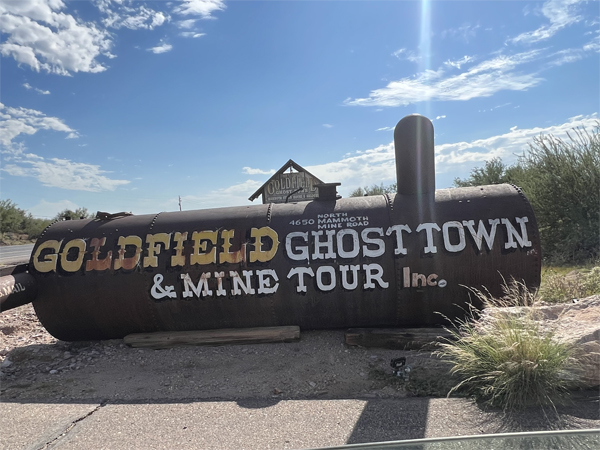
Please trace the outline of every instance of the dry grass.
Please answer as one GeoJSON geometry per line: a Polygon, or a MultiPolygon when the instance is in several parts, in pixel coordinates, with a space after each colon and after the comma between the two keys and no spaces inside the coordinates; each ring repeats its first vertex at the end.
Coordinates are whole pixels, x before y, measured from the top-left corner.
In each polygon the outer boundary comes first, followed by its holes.
{"type": "Polygon", "coordinates": [[[567,302],[573,299],[584,298],[596,294],[600,294],[600,266],[596,266],[591,268],[581,268],[575,269],[555,267],[546,268],[542,274],[542,283],[538,294],[539,300],[552,303],[567,302]]]}
{"type": "Polygon", "coordinates": [[[493,298],[488,293],[472,289],[473,294],[484,304],[484,318],[473,308],[467,311],[467,318],[454,323],[455,328],[449,330],[454,337],[442,344],[438,354],[452,363],[451,373],[458,376],[461,380],[449,393],[458,392],[473,396],[492,405],[508,410],[519,409],[533,404],[554,406],[554,402],[566,398],[570,389],[576,385],[581,369],[581,363],[577,357],[577,350],[574,346],[557,340],[551,331],[542,329],[535,317],[535,307],[516,312],[506,307],[517,306],[534,306],[536,301],[535,294],[528,291],[523,284],[513,281],[505,285],[505,295],[501,298],[493,298]]]}

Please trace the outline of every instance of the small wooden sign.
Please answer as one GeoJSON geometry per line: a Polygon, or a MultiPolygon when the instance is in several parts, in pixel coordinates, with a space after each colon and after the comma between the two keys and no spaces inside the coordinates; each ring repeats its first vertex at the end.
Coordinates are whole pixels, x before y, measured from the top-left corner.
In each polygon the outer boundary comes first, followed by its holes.
{"type": "Polygon", "coordinates": [[[252,201],[262,194],[263,204],[270,203],[283,203],[290,202],[309,201],[317,198],[319,194],[316,185],[324,183],[291,159],[286,164],[279,169],[275,174],[252,195],[248,200],[252,201]],[[286,172],[289,168],[290,172],[286,172]]]}

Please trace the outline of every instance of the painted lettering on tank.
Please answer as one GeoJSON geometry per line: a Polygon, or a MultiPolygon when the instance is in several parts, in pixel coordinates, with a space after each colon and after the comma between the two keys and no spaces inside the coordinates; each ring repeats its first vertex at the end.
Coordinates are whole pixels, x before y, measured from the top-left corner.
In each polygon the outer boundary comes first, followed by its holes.
{"type": "MultiPolygon", "coordinates": [[[[306,293],[313,290],[326,293],[340,290],[371,289],[387,289],[396,275],[385,273],[380,258],[391,257],[401,260],[418,250],[421,257],[438,257],[442,254],[458,254],[469,250],[481,255],[497,249],[503,252],[531,248],[529,217],[452,220],[441,223],[395,224],[385,227],[369,225],[369,217],[339,213],[330,213],[291,221],[297,227],[312,227],[312,230],[294,228],[281,239],[279,233],[269,226],[246,229],[219,229],[176,231],[125,236],[77,238],[68,241],[46,240],[37,245],[33,257],[33,271],[45,273],[61,270],[68,273],[80,272],[153,271],[162,267],[183,269],[178,280],[163,284],[169,274],[162,271],[160,281],[155,275],[149,291],[154,300],[231,297],[275,294],[280,288],[281,269],[297,293],[306,293]],[[293,267],[268,267],[278,254],[293,267]]],[[[425,273],[417,267],[404,267],[399,282],[405,288],[445,287],[448,282],[438,273],[425,273]]]]}

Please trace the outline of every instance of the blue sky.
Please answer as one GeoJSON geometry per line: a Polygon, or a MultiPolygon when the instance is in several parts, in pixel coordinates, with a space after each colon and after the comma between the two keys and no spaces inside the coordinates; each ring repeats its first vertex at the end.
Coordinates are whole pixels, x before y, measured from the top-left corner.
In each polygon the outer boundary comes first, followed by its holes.
{"type": "Polygon", "coordinates": [[[74,1],[58,0],[0,0],[0,97],[1,195],[38,217],[50,217],[66,207],[141,214],[177,210],[180,195],[184,210],[249,204],[247,198],[290,158],[327,182],[342,182],[339,191],[345,197],[358,186],[394,183],[393,127],[405,114],[422,113],[434,121],[436,145],[436,187],[451,187],[454,177],[467,177],[471,169],[496,156],[511,164],[541,132],[562,136],[575,126],[595,127],[600,107],[600,2],[575,0],[519,1],[244,1],[197,0],[149,2],[120,0],[74,1]]]}

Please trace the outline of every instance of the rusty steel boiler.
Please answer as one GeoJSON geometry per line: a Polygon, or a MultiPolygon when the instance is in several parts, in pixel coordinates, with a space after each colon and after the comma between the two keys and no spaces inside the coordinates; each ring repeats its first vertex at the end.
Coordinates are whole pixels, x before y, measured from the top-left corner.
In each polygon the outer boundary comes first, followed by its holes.
{"type": "Polygon", "coordinates": [[[38,290],[33,304],[40,321],[52,335],[63,340],[119,339],[130,333],[143,332],[293,325],[306,329],[353,327],[419,327],[443,323],[443,315],[452,318],[465,313],[460,307],[470,300],[467,286],[488,288],[492,294],[501,294],[502,281],[514,277],[532,287],[539,287],[541,258],[538,232],[533,209],[519,188],[508,184],[463,188],[435,190],[433,127],[427,118],[412,114],[399,122],[394,133],[398,190],[396,194],[338,199],[333,185],[320,185],[320,198],[309,202],[258,205],[135,216],[101,216],[95,219],[56,222],[46,229],[35,245],[27,274],[20,275],[38,290]]]}

